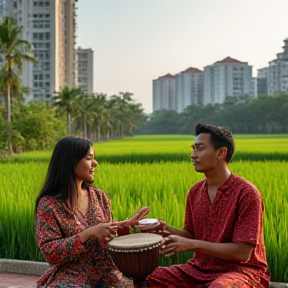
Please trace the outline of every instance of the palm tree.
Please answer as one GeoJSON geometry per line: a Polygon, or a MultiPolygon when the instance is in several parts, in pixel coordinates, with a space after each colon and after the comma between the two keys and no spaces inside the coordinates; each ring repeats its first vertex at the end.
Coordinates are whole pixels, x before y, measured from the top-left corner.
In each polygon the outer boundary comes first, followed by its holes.
{"type": "Polygon", "coordinates": [[[11,90],[19,91],[21,87],[20,80],[18,74],[22,72],[22,67],[23,61],[28,61],[34,63],[35,61],[34,57],[31,54],[31,46],[29,42],[24,40],[20,38],[22,31],[23,27],[17,25],[11,17],[5,17],[3,21],[0,26],[0,40],[1,62],[0,78],[2,89],[7,92],[8,120],[7,128],[8,132],[8,139],[9,151],[12,155],[13,151],[12,144],[11,119],[11,90]]]}
{"type": "Polygon", "coordinates": [[[111,134],[110,138],[113,139],[117,138],[121,138],[128,135],[132,135],[136,128],[140,126],[143,120],[143,110],[140,104],[135,103],[131,96],[134,95],[128,92],[120,92],[119,95],[112,95],[109,100],[107,104],[107,109],[110,114],[109,121],[110,125],[111,134]]]}
{"type": "Polygon", "coordinates": [[[107,108],[109,112],[109,121],[111,126],[110,133],[110,139],[114,139],[122,137],[121,136],[121,128],[123,121],[123,119],[125,116],[123,112],[123,108],[122,104],[121,97],[120,97],[116,95],[112,95],[109,100],[107,104],[107,108]]]}
{"type": "Polygon", "coordinates": [[[73,109],[75,114],[76,115],[74,119],[77,119],[76,122],[79,126],[83,127],[83,137],[86,138],[88,137],[88,128],[93,122],[93,110],[90,108],[92,107],[93,95],[89,95],[81,94],[75,99],[74,105],[75,109],[73,109]]]}
{"type": "Polygon", "coordinates": [[[98,143],[99,142],[101,141],[103,137],[102,136],[104,131],[103,126],[105,126],[107,121],[109,121],[108,116],[106,109],[106,95],[102,93],[96,93],[96,94],[93,98],[92,105],[92,109],[94,113],[93,126],[94,129],[93,134],[95,135],[95,139],[98,143]]]}
{"type": "Polygon", "coordinates": [[[71,135],[71,113],[76,110],[74,106],[77,102],[77,100],[81,94],[81,89],[76,87],[69,88],[68,86],[64,86],[61,90],[54,95],[54,105],[59,108],[59,111],[64,111],[66,112],[67,126],[67,135],[71,135]]]}

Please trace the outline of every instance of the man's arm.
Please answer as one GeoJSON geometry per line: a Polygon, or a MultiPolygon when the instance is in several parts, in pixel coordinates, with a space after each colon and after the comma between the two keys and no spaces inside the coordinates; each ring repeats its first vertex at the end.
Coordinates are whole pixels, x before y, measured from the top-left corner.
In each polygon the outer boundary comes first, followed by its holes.
{"type": "Polygon", "coordinates": [[[193,234],[185,230],[179,229],[172,226],[165,224],[167,225],[165,230],[169,232],[169,235],[175,235],[186,238],[192,239],[194,238],[193,234]]]}
{"type": "Polygon", "coordinates": [[[157,225],[153,226],[143,226],[139,225],[140,230],[144,232],[155,233],[153,234],[158,234],[164,237],[171,235],[175,235],[186,238],[193,239],[194,237],[192,233],[185,230],[179,229],[175,227],[169,225],[165,222],[163,221],[159,221],[157,225]]]}
{"type": "Polygon", "coordinates": [[[162,253],[167,256],[173,255],[176,252],[196,251],[200,251],[204,253],[213,257],[226,260],[244,262],[248,261],[255,245],[251,243],[233,243],[235,242],[227,243],[215,243],[201,240],[189,239],[182,237],[172,235],[165,238],[165,243],[162,247],[162,253]]]}

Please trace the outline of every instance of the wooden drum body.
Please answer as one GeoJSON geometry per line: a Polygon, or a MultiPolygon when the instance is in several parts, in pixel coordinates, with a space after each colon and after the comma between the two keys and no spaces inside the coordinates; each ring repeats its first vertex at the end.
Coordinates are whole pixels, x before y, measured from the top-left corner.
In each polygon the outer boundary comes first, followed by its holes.
{"type": "Polygon", "coordinates": [[[108,243],[108,248],[113,261],[118,268],[126,277],[133,278],[134,283],[137,282],[145,281],[145,278],[155,270],[158,266],[160,255],[160,250],[161,242],[163,238],[159,235],[148,233],[136,233],[118,237],[108,243]]]}

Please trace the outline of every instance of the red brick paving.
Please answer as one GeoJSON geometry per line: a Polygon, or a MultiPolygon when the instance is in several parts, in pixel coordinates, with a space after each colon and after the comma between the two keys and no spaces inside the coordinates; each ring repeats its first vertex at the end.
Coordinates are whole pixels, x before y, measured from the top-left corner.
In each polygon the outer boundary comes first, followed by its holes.
{"type": "Polygon", "coordinates": [[[15,288],[22,287],[27,287],[36,286],[36,283],[39,278],[38,276],[32,276],[16,274],[6,273],[0,273],[0,288],[4,288],[11,287],[15,288]]]}

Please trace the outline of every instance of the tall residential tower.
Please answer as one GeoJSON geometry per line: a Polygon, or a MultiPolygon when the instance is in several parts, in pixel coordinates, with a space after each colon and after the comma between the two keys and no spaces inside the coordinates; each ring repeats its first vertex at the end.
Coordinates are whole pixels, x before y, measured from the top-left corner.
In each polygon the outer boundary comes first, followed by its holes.
{"type": "Polygon", "coordinates": [[[180,72],[181,73],[176,74],[176,100],[177,112],[181,113],[187,106],[192,105],[198,105],[203,104],[203,72],[197,68],[190,67],[184,71],[180,72]]]}
{"type": "Polygon", "coordinates": [[[176,77],[170,74],[166,74],[165,76],[160,77],[157,79],[153,80],[153,112],[164,109],[167,110],[175,110],[176,112],[176,77]]]}
{"type": "Polygon", "coordinates": [[[24,63],[22,77],[22,85],[31,88],[28,97],[25,97],[26,102],[32,100],[40,100],[49,103],[52,95],[66,85],[70,87],[77,84],[75,71],[76,66],[74,49],[75,45],[76,13],[75,0],[5,0],[7,14],[12,16],[16,21],[19,26],[23,26],[23,33],[22,38],[30,42],[34,52],[34,56],[37,60],[36,64],[24,63]]]}
{"type": "Polygon", "coordinates": [[[211,104],[223,104],[225,100],[228,96],[236,97],[238,99],[244,95],[251,95],[252,73],[252,66],[248,65],[248,63],[237,60],[230,57],[224,59],[204,68],[204,105],[211,104]]]}
{"type": "Polygon", "coordinates": [[[268,93],[271,95],[276,94],[274,93],[288,91],[288,38],[284,40],[283,52],[277,54],[277,58],[276,59],[269,62],[268,79],[268,93]]]}
{"type": "Polygon", "coordinates": [[[81,88],[84,93],[88,94],[92,94],[94,93],[93,84],[93,53],[94,53],[92,49],[84,49],[80,47],[78,47],[78,48],[75,52],[78,65],[77,64],[78,70],[78,87],[81,88]]]}

